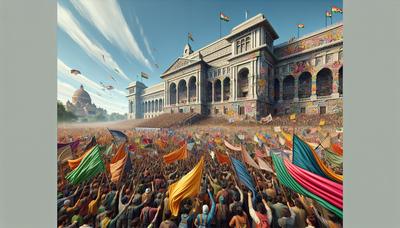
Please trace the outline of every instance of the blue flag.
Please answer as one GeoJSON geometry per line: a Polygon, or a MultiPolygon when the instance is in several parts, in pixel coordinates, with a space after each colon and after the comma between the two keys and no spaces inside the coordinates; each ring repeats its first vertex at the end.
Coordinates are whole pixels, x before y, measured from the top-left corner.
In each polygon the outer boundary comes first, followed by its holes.
{"type": "Polygon", "coordinates": [[[109,131],[116,141],[121,141],[119,140],[123,141],[121,140],[125,141],[128,141],[128,137],[122,132],[117,130],[112,130],[108,129],[109,131]]]}
{"type": "Polygon", "coordinates": [[[240,181],[251,191],[252,191],[253,198],[253,202],[255,201],[256,193],[256,189],[255,184],[252,177],[247,170],[247,169],[243,163],[236,159],[232,157],[230,157],[232,163],[236,173],[240,181]]]}

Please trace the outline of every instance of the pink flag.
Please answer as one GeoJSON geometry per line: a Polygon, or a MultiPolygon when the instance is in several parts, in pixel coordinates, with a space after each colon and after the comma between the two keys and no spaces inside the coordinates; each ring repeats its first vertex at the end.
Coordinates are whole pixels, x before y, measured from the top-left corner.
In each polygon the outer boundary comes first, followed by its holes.
{"type": "Polygon", "coordinates": [[[234,151],[241,151],[241,147],[240,146],[238,147],[231,144],[225,140],[224,139],[224,143],[227,148],[234,151]]]}
{"type": "Polygon", "coordinates": [[[249,165],[255,168],[260,169],[260,168],[257,164],[251,157],[245,149],[243,148],[241,152],[242,154],[243,161],[247,163],[249,165]]]}

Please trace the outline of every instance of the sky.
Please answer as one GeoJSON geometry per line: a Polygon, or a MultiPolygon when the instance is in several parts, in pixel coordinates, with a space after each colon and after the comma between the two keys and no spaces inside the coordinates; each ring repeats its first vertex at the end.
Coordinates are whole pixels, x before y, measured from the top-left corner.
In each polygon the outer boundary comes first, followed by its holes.
{"type": "MultiPolygon", "coordinates": [[[[342,0],[134,0],[84,0],[58,0],[57,32],[58,68],[57,74],[58,84],[58,99],[64,103],[71,98],[73,93],[82,84],[96,106],[106,109],[108,113],[116,112],[121,114],[128,113],[127,92],[126,88],[131,81],[139,80],[140,71],[150,75],[149,79],[142,80],[148,86],[161,82],[160,76],[182,53],[187,40],[187,32],[192,33],[194,40],[190,42],[192,49],[196,50],[218,39],[220,26],[219,11],[230,17],[230,22],[222,22],[222,36],[227,35],[231,29],[245,20],[245,10],[250,18],[262,12],[279,35],[279,39],[274,41],[274,45],[282,43],[297,35],[297,24],[301,23],[306,26],[300,32],[300,36],[308,34],[325,27],[325,11],[334,6],[343,8],[342,0]],[[76,76],[70,73],[70,69],[77,69],[82,73],[76,76]],[[101,84],[114,86],[114,90],[104,90],[101,84]]],[[[332,23],[342,22],[342,14],[333,14],[332,23]]]]}

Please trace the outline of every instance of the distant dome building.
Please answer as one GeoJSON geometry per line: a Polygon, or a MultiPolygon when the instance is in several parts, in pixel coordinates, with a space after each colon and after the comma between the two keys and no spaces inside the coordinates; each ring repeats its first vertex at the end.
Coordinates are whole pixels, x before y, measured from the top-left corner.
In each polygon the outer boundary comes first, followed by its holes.
{"type": "Polygon", "coordinates": [[[72,96],[72,102],[68,101],[67,100],[66,107],[67,111],[73,112],[76,116],[80,117],[84,117],[94,115],[96,115],[96,113],[102,112],[106,115],[106,111],[104,109],[98,108],[93,104],[91,102],[91,98],[88,92],[84,90],[83,84],[82,86],[81,84],[80,88],[75,91],[72,96]]]}
{"type": "Polygon", "coordinates": [[[72,103],[73,105],[77,105],[79,103],[83,105],[91,104],[91,100],[90,96],[87,91],[84,90],[83,85],[81,85],[79,89],[75,91],[72,97],[72,103]]]}

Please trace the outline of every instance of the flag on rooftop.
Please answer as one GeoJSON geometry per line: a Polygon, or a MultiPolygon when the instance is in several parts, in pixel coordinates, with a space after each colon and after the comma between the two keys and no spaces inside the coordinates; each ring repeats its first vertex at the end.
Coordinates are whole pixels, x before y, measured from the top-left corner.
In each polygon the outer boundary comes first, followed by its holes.
{"type": "Polygon", "coordinates": [[[228,22],[230,21],[230,18],[221,12],[220,13],[220,20],[222,20],[228,22]]]}
{"type": "Polygon", "coordinates": [[[341,8],[335,6],[334,5],[331,9],[332,12],[335,13],[341,13],[342,15],[343,11],[341,8]]]}
{"type": "Polygon", "coordinates": [[[191,39],[189,40],[194,41],[192,33],[189,32],[188,35],[188,39],[191,39]]]}
{"type": "Polygon", "coordinates": [[[298,24],[298,28],[304,28],[305,27],[304,24],[298,24]]]}
{"type": "Polygon", "coordinates": [[[332,17],[332,15],[331,11],[326,11],[325,16],[328,17],[332,17]]]}
{"type": "Polygon", "coordinates": [[[141,72],[141,77],[147,79],[149,78],[149,75],[147,73],[143,72],[141,72]]]}

